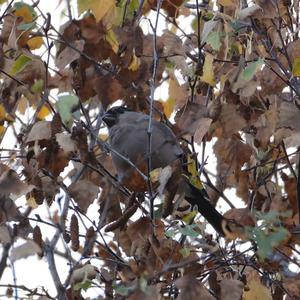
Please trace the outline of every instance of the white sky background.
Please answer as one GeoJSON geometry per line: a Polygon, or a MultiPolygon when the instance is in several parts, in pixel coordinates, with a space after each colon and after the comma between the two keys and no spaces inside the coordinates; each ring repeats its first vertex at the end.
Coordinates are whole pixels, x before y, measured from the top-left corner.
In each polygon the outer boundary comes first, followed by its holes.
{"type": "MultiPolygon", "coordinates": [[[[48,264],[44,258],[40,259],[39,260],[36,255],[31,257],[17,261],[14,265],[16,282],[14,282],[14,275],[11,268],[6,268],[5,272],[1,280],[1,284],[11,284],[24,285],[29,288],[43,287],[47,288],[51,296],[56,295],[56,290],[48,268],[48,264]]],[[[57,29],[68,20],[64,15],[66,15],[65,2],[56,0],[52,1],[45,0],[41,0],[39,6],[43,12],[49,12],[51,15],[51,22],[57,29]]],[[[213,173],[215,173],[216,160],[212,150],[212,143],[207,143],[206,148],[206,155],[208,155],[208,164],[206,168],[213,173]]],[[[68,274],[69,270],[66,260],[56,256],[56,262],[62,283],[68,274]]],[[[236,207],[242,207],[245,205],[236,197],[234,189],[226,189],[225,194],[233,202],[236,207]]],[[[45,204],[38,207],[31,215],[38,214],[43,218],[49,216],[50,213],[45,204]]],[[[156,99],[168,99],[168,92],[167,84],[162,88],[157,90],[155,96],[156,99]]],[[[89,209],[87,214],[97,222],[98,218],[98,206],[95,202],[89,209]]],[[[38,223],[45,238],[45,233],[46,231],[50,240],[56,230],[49,226],[38,223]]],[[[219,201],[218,210],[225,211],[230,207],[223,201],[219,201]]],[[[5,148],[13,148],[15,142],[6,138],[5,148]]],[[[185,24],[181,23],[181,27],[183,27],[186,32],[190,32],[190,21],[185,24]]],[[[53,203],[51,207],[51,213],[56,209],[60,212],[60,209],[57,203],[53,203]]],[[[77,13],[75,4],[72,4],[72,11],[73,17],[77,18],[77,13]]],[[[0,288],[0,299],[3,299],[6,289],[4,288],[0,288]]],[[[160,18],[161,25],[159,27],[159,31],[164,30],[164,20],[160,18]]],[[[148,21],[144,20],[142,24],[144,31],[148,26],[148,21]]],[[[62,243],[59,243],[59,249],[63,250],[62,243]]],[[[153,21],[156,16],[155,12],[152,13],[153,21]]],[[[99,292],[99,288],[97,288],[97,292],[92,296],[96,296],[99,292]]],[[[75,254],[74,257],[78,258],[81,255],[75,254]]],[[[32,1],[23,1],[27,3],[32,4],[32,1]]],[[[202,153],[200,148],[196,150],[202,153]]],[[[15,246],[21,243],[18,241],[15,246]]],[[[95,263],[99,266],[99,261],[95,263]]],[[[1,5],[5,8],[5,4],[1,5]]],[[[158,32],[159,36],[162,33],[158,32]]],[[[32,221],[32,225],[35,226],[35,225],[32,221]]]]}

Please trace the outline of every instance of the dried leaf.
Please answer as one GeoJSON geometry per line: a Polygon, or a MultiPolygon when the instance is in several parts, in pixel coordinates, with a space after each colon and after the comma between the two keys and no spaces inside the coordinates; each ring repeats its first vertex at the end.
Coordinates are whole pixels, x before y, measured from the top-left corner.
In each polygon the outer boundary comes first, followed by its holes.
{"type": "Polygon", "coordinates": [[[88,208],[93,202],[96,199],[99,192],[99,188],[93,183],[87,179],[83,179],[73,183],[69,186],[69,190],[71,195],[82,211],[82,212],[86,213],[86,212],[88,208]]]}
{"type": "Polygon", "coordinates": [[[25,258],[26,258],[35,254],[39,254],[40,255],[42,251],[41,249],[35,242],[31,240],[27,240],[25,243],[20,246],[16,247],[12,249],[10,258],[12,262],[14,262],[20,259],[25,258]]]}

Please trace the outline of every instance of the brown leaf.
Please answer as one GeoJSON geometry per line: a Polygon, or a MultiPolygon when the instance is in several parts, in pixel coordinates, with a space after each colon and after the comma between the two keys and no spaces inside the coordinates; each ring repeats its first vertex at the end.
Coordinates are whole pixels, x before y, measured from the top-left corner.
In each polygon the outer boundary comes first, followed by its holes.
{"type": "Polygon", "coordinates": [[[93,202],[96,199],[99,192],[99,188],[93,183],[90,181],[86,179],[82,179],[78,181],[73,183],[69,186],[70,195],[78,205],[82,212],[86,213],[88,208],[93,202]]]}
{"type": "Polygon", "coordinates": [[[294,176],[288,176],[283,172],[280,173],[281,177],[284,183],[284,188],[286,193],[287,193],[289,201],[293,211],[293,215],[297,213],[298,212],[297,195],[297,182],[294,176]]]}
{"type": "MultiPolygon", "coordinates": [[[[288,277],[283,278],[283,285],[284,287],[289,293],[293,298],[293,299],[298,300],[300,299],[299,294],[300,296],[300,280],[299,275],[291,278],[286,278],[288,277]]],[[[292,298],[288,297],[287,298],[288,300],[292,300],[292,298]]]]}
{"type": "Polygon", "coordinates": [[[227,219],[231,219],[236,221],[238,223],[246,227],[246,226],[251,227],[255,227],[256,223],[256,221],[254,217],[251,213],[248,208],[233,208],[226,212],[224,215],[227,219]]]}
{"type": "Polygon", "coordinates": [[[195,142],[199,145],[201,144],[204,136],[205,136],[209,129],[212,122],[212,119],[208,118],[202,118],[198,124],[198,128],[195,133],[194,138],[195,142]]]}
{"type": "Polygon", "coordinates": [[[8,244],[6,243],[11,243],[12,239],[12,234],[9,229],[10,228],[5,225],[0,225],[0,241],[2,244],[3,245],[8,244]]]}
{"type": "Polygon", "coordinates": [[[280,107],[279,110],[279,118],[278,127],[288,127],[297,131],[300,131],[300,124],[299,120],[300,116],[300,111],[294,103],[284,102],[282,102],[280,107]]]}
{"type": "Polygon", "coordinates": [[[33,185],[29,185],[25,182],[21,181],[17,173],[13,170],[8,168],[6,165],[0,164],[0,196],[9,196],[11,193],[14,198],[17,198],[31,191],[34,187],[33,185]]]}
{"type": "Polygon", "coordinates": [[[246,121],[241,115],[238,111],[238,106],[233,104],[223,104],[221,110],[220,116],[219,117],[219,121],[221,125],[221,129],[223,130],[223,136],[225,137],[229,137],[233,134],[236,133],[247,125],[246,121]]]}
{"type": "Polygon", "coordinates": [[[187,299],[192,300],[199,300],[197,299],[206,300],[214,300],[216,299],[212,296],[204,285],[193,277],[187,276],[183,276],[175,282],[176,287],[180,289],[181,291],[180,296],[179,294],[178,300],[183,300],[187,299]]]}
{"type": "Polygon", "coordinates": [[[177,112],[175,118],[177,130],[179,130],[178,136],[187,135],[194,135],[194,134],[199,127],[200,124],[202,119],[206,117],[207,113],[207,109],[205,106],[198,104],[189,102],[177,112]]]}
{"type": "Polygon", "coordinates": [[[77,147],[76,146],[75,142],[72,140],[70,135],[62,132],[63,133],[58,133],[54,136],[56,136],[56,140],[61,148],[63,149],[65,153],[74,152],[75,152],[77,147]]]}
{"type": "Polygon", "coordinates": [[[44,150],[39,154],[37,158],[39,165],[40,168],[44,168],[53,174],[53,176],[59,176],[59,175],[69,163],[70,157],[69,153],[67,153],[56,144],[52,143],[44,150]]]}
{"type": "Polygon", "coordinates": [[[84,48],[84,40],[76,40],[69,45],[60,52],[55,61],[55,63],[59,70],[62,70],[68,65],[77,59],[81,57],[81,54],[84,48]]]}
{"type": "Polygon", "coordinates": [[[264,285],[262,283],[259,275],[257,271],[253,270],[248,272],[246,277],[247,279],[247,290],[246,288],[243,294],[243,299],[246,300],[257,300],[261,299],[268,300],[272,300],[271,290],[264,285]]]}
{"type": "Polygon", "coordinates": [[[174,74],[170,74],[169,85],[169,99],[172,99],[175,103],[175,108],[173,109],[177,109],[182,107],[187,103],[188,97],[188,87],[186,84],[182,85],[179,84],[174,74]]]}
{"type": "Polygon", "coordinates": [[[240,280],[232,279],[222,279],[220,283],[220,299],[224,300],[239,299],[240,299],[243,293],[244,289],[244,285],[240,280]]]}
{"type": "Polygon", "coordinates": [[[34,124],[34,125],[31,129],[26,140],[26,143],[34,142],[36,141],[43,140],[47,140],[51,138],[51,122],[47,121],[38,121],[38,122],[34,124]]]}

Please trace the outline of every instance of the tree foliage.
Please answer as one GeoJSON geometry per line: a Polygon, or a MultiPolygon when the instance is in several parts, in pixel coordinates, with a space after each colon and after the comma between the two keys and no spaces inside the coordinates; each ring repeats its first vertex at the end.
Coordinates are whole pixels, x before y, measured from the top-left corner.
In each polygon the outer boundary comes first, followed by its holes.
{"type": "MultiPolygon", "coordinates": [[[[299,269],[299,219],[300,187],[299,156],[300,134],[300,75],[299,0],[218,0],[214,1],[152,0],[95,0],[59,1],[58,9],[63,10],[63,18],[49,14],[38,1],[5,1],[1,0],[0,77],[0,237],[1,245],[0,278],[18,262],[33,256],[47,261],[56,291],[49,291],[47,286],[31,288],[18,283],[22,276],[16,272],[14,282],[0,282],[7,296],[21,297],[30,296],[34,299],[87,299],[88,295],[102,299],[245,299],[299,299],[300,292],[299,269]],[[168,218],[162,218],[163,201],[158,197],[154,201],[155,219],[151,219],[149,194],[136,194],[119,184],[111,158],[102,116],[118,99],[135,111],[141,111],[170,126],[180,141],[193,152],[199,152],[192,172],[196,183],[200,173],[212,202],[226,201],[230,208],[224,215],[241,225],[242,230],[227,234],[224,239],[212,234],[205,221],[184,202],[180,202],[168,218]],[[55,263],[59,256],[68,264],[68,274],[62,274],[63,267],[55,263]],[[212,147],[216,160],[216,168],[213,172],[207,168],[214,160],[206,147],[212,147]],[[48,214],[41,214],[41,207],[48,207],[48,214]],[[233,200],[228,195],[229,189],[236,194],[233,200]],[[60,18],[60,29],[53,25],[60,18]],[[239,201],[244,208],[235,208],[239,201]]],[[[160,177],[160,170],[150,176],[160,177]]]]}

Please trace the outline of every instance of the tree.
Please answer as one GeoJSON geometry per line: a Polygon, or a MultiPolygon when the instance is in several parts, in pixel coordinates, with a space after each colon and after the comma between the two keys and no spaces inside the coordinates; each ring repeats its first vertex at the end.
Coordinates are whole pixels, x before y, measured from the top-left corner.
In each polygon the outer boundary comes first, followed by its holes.
{"type": "MultiPolygon", "coordinates": [[[[88,0],[66,1],[66,10],[60,30],[53,25],[53,16],[43,9],[39,1],[18,2],[1,0],[0,111],[0,221],[1,258],[0,263],[0,279],[6,269],[14,270],[14,263],[33,255],[46,261],[57,292],[47,292],[47,286],[32,289],[18,283],[19,274],[15,273],[15,282],[0,283],[7,295],[22,299],[26,294],[36,299],[86,299],[91,291],[100,299],[284,299],[299,299],[300,289],[299,272],[299,214],[300,192],[299,157],[300,111],[299,2],[280,0],[265,1],[225,0],[208,1],[158,0],[88,0]],[[226,232],[225,239],[211,234],[206,223],[186,202],[181,202],[168,218],[161,217],[164,204],[157,196],[154,207],[148,193],[137,194],[119,185],[111,159],[102,117],[105,111],[119,99],[134,111],[141,111],[170,126],[178,138],[192,153],[201,152],[191,156],[193,177],[198,182],[200,174],[213,204],[222,198],[231,207],[224,215],[239,224],[240,231],[226,232]],[[71,265],[66,279],[56,261],[59,256],[71,265]],[[216,161],[216,172],[211,172],[206,168],[213,161],[205,149],[212,145],[216,161]],[[233,189],[245,208],[236,208],[226,192],[233,189]],[[96,219],[91,214],[90,206],[95,200],[99,208],[96,219]],[[36,213],[41,206],[50,208],[48,217],[36,213]],[[163,90],[167,96],[164,100],[154,96],[157,90],[163,90]],[[47,228],[55,228],[55,234],[49,234],[47,228]],[[63,252],[57,244],[63,238],[63,252]],[[151,208],[155,213],[155,219],[150,217],[151,208]],[[77,5],[76,17],[71,13],[77,5]],[[14,143],[15,147],[6,147],[7,143],[14,143]]],[[[162,170],[155,170],[153,175],[159,176],[162,170]]]]}

